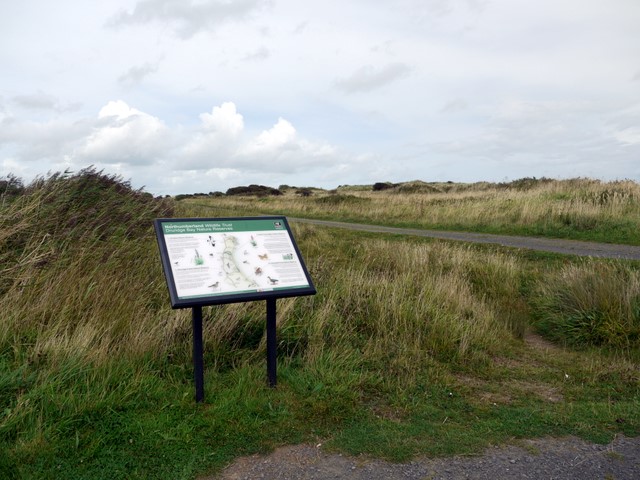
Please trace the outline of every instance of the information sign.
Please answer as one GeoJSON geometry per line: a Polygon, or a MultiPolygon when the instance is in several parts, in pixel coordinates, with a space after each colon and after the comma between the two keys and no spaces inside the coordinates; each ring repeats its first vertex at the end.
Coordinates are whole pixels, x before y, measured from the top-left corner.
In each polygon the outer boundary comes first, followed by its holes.
{"type": "Polygon", "coordinates": [[[238,218],[202,218],[156,219],[154,224],[173,309],[180,308],[306,295],[312,295],[316,292],[285,217],[242,217],[238,218]]]}

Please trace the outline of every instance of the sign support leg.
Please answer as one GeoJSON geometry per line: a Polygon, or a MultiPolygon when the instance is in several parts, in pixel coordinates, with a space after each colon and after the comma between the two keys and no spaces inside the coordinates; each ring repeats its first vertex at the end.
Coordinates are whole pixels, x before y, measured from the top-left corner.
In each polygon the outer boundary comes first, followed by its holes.
{"type": "Polygon", "coordinates": [[[276,331],[276,298],[270,298],[266,300],[267,314],[267,324],[266,328],[267,332],[267,369],[268,383],[271,388],[275,388],[277,383],[277,354],[276,331]]]}
{"type": "Polygon", "coordinates": [[[195,398],[196,402],[201,403],[204,399],[204,382],[203,365],[202,314],[202,306],[194,306],[192,310],[193,338],[193,354],[194,372],[195,398]]]}

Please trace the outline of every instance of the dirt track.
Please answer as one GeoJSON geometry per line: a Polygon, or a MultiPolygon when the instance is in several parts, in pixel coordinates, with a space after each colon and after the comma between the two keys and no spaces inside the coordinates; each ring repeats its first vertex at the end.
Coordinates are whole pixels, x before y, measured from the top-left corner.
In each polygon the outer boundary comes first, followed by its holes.
{"type": "Polygon", "coordinates": [[[293,223],[307,223],[335,228],[342,228],[368,232],[418,236],[460,241],[477,243],[498,244],[504,246],[573,255],[636,260],[640,260],[640,246],[621,245],[546,238],[484,234],[476,233],[412,229],[319,220],[288,217],[289,221],[293,223]]]}

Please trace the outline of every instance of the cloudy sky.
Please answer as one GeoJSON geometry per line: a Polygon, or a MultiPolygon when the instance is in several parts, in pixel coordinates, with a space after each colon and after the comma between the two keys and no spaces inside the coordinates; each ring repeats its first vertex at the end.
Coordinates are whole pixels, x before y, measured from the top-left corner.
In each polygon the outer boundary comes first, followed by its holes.
{"type": "Polygon", "coordinates": [[[214,191],[249,184],[334,187],[383,181],[503,181],[529,176],[562,178],[579,176],[640,181],[640,0],[111,0],[107,2],[23,0],[0,3],[0,177],[12,173],[28,181],[37,175],[95,165],[157,195],[214,191]]]}

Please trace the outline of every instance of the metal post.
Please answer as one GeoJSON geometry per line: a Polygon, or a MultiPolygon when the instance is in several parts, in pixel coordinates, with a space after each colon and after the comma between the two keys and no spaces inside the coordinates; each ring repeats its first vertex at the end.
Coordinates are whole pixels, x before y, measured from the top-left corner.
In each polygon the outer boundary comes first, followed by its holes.
{"type": "Polygon", "coordinates": [[[196,402],[201,403],[204,399],[204,385],[203,362],[203,358],[202,307],[200,306],[194,306],[192,310],[193,338],[193,354],[194,372],[195,398],[196,402]]]}
{"type": "Polygon", "coordinates": [[[270,298],[266,300],[267,312],[267,323],[266,327],[267,333],[267,373],[269,386],[272,388],[276,388],[277,378],[277,354],[276,331],[276,298],[270,298]]]}

